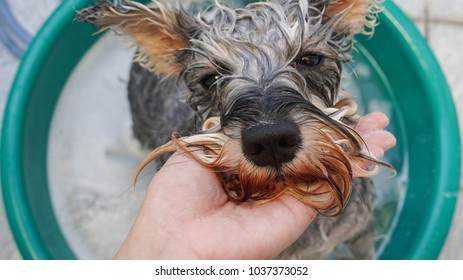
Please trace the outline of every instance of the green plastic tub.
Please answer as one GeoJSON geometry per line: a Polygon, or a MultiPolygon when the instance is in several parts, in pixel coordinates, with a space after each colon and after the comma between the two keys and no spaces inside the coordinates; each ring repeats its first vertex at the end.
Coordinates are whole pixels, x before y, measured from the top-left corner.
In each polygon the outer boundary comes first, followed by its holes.
{"type": "MultiPolygon", "coordinates": [[[[386,109],[391,119],[390,129],[397,137],[399,145],[388,153],[386,160],[397,168],[398,176],[394,178],[379,178],[379,184],[401,193],[396,202],[382,205],[390,212],[377,211],[378,216],[386,216],[387,223],[383,224],[387,237],[378,242],[377,250],[381,259],[433,259],[437,258],[447,235],[452,218],[458,191],[460,164],[460,140],[456,114],[449,89],[441,70],[428,46],[411,21],[390,1],[385,1],[385,10],[380,17],[381,24],[377,28],[373,39],[359,37],[353,68],[357,68],[358,76],[353,85],[360,93],[359,97],[366,111],[386,109]]],[[[74,21],[75,11],[92,4],[94,0],[73,0],[64,2],[46,23],[33,42],[23,60],[10,93],[5,113],[1,142],[1,175],[4,201],[10,225],[19,249],[25,259],[74,259],[78,256],[71,248],[57,220],[50,194],[48,173],[54,170],[47,170],[47,154],[51,123],[60,94],[74,68],[99,37],[91,34],[96,30],[92,26],[74,21]]]]}

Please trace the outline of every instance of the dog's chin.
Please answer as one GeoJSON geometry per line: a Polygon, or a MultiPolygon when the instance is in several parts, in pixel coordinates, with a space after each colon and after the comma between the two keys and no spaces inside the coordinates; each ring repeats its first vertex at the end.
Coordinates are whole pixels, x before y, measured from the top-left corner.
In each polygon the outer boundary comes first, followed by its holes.
{"type": "Polygon", "coordinates": [[[230,199],[239,202],[246,202],[263,203],[277,198],[283,194],[288,194],[315,208],[325,215],[338,215],[343,208],[350,193],[354,171],[350,160],[339,147],[325,144],[321,147],[312,147],[297,155],[293,160],[282,164],[280,168],[270,167],[258,167],[239,153],[228,151],[225,147],[218,156],[217,166],[210,166],[217,170],[224,189],[230,199]],[[239,158],[231,161],[230,157],[239,158]]]}
{"type": "Polygon", "coordinates": [[[333,183],[323,175],[319,177],[311,174],[312,169],[309,167],[301,168],[301,172],[286,174],[282,172],[278,173],[267,170],[256,170],[241,168],[238,169],[238,175],[232,175],[228,173],[221,173],[221,178],[224,189],[230,199],[239,202],[265,203],[272,200],[276,199],[281,195],[291,195],[302,202],[315,208],[326,215],[336,215],[342,209],[350,191],[351,176],[343,177],[339,176],[339,181],[333,183]]]}

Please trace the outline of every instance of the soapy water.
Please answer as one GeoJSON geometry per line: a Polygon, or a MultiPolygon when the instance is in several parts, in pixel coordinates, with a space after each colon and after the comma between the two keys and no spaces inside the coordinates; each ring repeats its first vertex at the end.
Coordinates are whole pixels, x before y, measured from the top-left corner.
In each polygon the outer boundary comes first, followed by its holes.
{"type": "Polygon", "coordinates": [[[377,256],[380,256],[382,251],[389,241],[390,235],[394,228],[403,205],[407,189],[408,181],[408,161],[405,143],[405,134],[403,126],[403,121],[400,114],[396,109],[396,103],[386,77],[379,66],[369,54],[361,45],[357,45],[353,61],[345,68],[347,73],[344,76],[343,87],[347,92],[352,93],[358,103],[360,115],[364,115],[370,112],[384,112],[390,119],[390,123],[386,130],[390,131],[397,139],[397,146],[386,152],[384,156],[383,160],[393,166],[397,172],[395,176],[388,170],[383,168],[378,175],[372,178],[374,187],[374,201],[373,218],[376,238],[376,250],[377,256]]]}
{"type": "Polygon", "coordinates": [[[55,214],[62,231],[69,245],[79,259],[106,259],[112,257],[128,232],[144,196],[143,184],[139,184],[137,191],[125,191],[130,187],[132,175],[145,155],[131,135],[131,122],[126,90],[126,86],[132,54],[120,40],[114,36],[109,36],[97,42],[88,52],[70,76],[58,102],[51,125],[48,149],[48,172],[50,193],[55,214]]]}
{"type": "MultiPolygon", "coordinates": [[[[54,211],[61,229],[72,251],[81,259],[107,259],[113,256],[127,235],[140,207],[148,184],[155,172],[157,166],[147,166],[135,191],[131,190],[131,181],[135,170],[149,151],[142,149],[136,139],[132,136],[130,111],[126,90],[128,76],[133,53],[128,44],[113,35],[108,34],[101,39],[88,51],[69,78],[58,102],[51,126],[48,148],[48,172],[50,191],[54,211]]],[[[406,167],[405,152],[399,141],[399,146],[386,153],[384,160],[393,165],[399,172],[394,178],[388,170],[383,170],[374,178],[375,192],[375,229],[377,236],[377,252],[380,253],[387,241],[401,208],[406,189],[406,167]]],[[[388,129],[395,134],[398,139],[403,135],[400,125],[400,117],[395,110],[379,69],[377,69],[363,57],[359,57],[353,65],[355,73],[347,66],[343,86],[350,92],[358,92],[367,93],[357,97],[360,112],[382,111],[391,117],[391,124],[388,129]]]]}

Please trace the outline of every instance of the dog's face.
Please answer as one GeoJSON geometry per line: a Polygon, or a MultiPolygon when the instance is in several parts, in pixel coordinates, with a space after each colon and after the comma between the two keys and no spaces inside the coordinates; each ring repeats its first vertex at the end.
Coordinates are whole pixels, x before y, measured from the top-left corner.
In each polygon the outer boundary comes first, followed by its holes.
{"type": "Polygon", "coordinates": [[[379,7],[372,0],[276,0],[250,4],[243,8],[234,8],[218,5],[212,19],[193,18],[181,9],[156,2],[152,8],[130,1],[114,5],[106,2],[81,12],[78,16],[104,29],[110,27],[130,35],[140,48],[136,60],[158,75],[170,78],[180,77],[185,81],[189,103],[205,119],[216,116],[219,120],[211,131],[219,131],[228,137],[226,143],[217,154],[214,167],[223,172],[222,181],[231,198],[242,201],[273,198],[289,187],[296,194],[303,195],[312,194],[309,203],[320,209],[341,209],[349,194],[352,176],[369,173],[351,162],[353,157],[362,157],[363,141],[347,124],[354,121],[356,111],[355,102],[348,99],[338,100],[343,63],[348,61],[354,34],[372,32],[379,7]],[[326,182],[332,187],[328,192],[321,188],[326,182]]]}

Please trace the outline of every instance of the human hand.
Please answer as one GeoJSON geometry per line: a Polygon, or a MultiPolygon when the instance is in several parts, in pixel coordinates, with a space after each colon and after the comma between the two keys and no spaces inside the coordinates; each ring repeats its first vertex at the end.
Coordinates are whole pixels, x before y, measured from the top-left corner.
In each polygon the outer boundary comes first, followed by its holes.
{"type": "Polygon", "coordinates": [[[364,140],[371,154],[375,156],[378,160],[379,159],[383,158],[385,152],[396,145],[396,139],[394,135],[384,129],[389,123],[389,118],[385,114],[378,112],[373,112],[362,117],[354,128],[360,135],[364,140]]]}
{"type": "MultiPolygon", "coordinates": [[[[130,233],[114,258],[119,259],[268,259],[274,257],[298,238],[308,226],[317,213],[316,209],[307,206],[292,196],[284,194],[264,204],[248,203],[239,204],[229,200],[213,171],[204,167],[195,161],[184,155],[175,153],[154,177],[148,189],[145,200],[130,233]]],[[[383,114],[373,113],[362,118],[355,128],[364,139],[370,150],[378,159],[383,157],[385,151],[395,145],[395,139],[393,135],[383,130],[390,120],[383,114]]]]}

